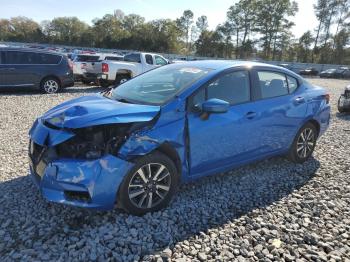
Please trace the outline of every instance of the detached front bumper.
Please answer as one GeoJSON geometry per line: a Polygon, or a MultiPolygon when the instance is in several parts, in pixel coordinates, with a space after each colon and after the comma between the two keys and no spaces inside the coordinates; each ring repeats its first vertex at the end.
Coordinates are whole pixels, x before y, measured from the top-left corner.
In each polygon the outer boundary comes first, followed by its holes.
{"type": "Polygon", "coordinates": [[[118,158],[111,155],[107,155],[99,159],[93,160],[83,160],[67,159],[55,160],[48,164],[42,163],[36,166],[30,160],[30,175],[44,197],[50,201],[75,206],[100,210],[109,210],[113,208],[116,202],[116,197],[118,189],[124,177],[131,168],[133,164],[118,158]]]}

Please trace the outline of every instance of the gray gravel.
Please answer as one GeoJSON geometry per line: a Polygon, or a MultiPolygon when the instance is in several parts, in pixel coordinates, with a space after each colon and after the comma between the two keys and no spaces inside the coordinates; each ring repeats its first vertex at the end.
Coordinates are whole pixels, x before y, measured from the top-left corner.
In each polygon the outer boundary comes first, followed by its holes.
{"type": "Polygon", "coordinates": [[[348,82],[339,80],[326,80],[314,79],[310,81],[327,87],[331,94],[332,112],[332,126],[319,142],[313,158],[303,165],[295,165],[282,158],[275,158],[246,166],[218,176],[203,179],[197,182],[182,186],[169,207],[162,211],[140,217],[129,216],[119,211],[103,212],[93,212],[46,202],[39,194],[27,175],[27,132],[35,118],[53,106],[65,100],[99,90],[95,88],[73,87],[58,95],[43,95],[35,93],[0,93],[0,261],[22,260],[99,261],[208,261],[212,260],[219,261],[269,261],[276,260],[287,261],[304,260],[327,261],[350,261],[350,128],[350,116],[336,114],[336,102],[340,93],[348,82]]]}

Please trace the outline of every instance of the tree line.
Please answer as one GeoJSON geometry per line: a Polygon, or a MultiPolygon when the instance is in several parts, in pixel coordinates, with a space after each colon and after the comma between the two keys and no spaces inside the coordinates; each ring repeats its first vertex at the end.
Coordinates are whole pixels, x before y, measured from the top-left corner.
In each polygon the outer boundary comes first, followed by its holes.
{"type": "MultiPolygon", "coordinates": [[[[240,0],[227,10],[226,21],[218,26],[213,30],[209,30],[207,17],[202,15],[194,22],[194,13],[190,10],[185,10],[181,17],[174,20],[168,19],[159,19],[146,22],[142,16],[135,14],[125,15],[121,10],[117,10],[100,18],[93,19],[91,26],[75,17],[59,17],[38,23],[32,19],[23,16],[6,19],[0,19],[0,41],[32,42],[103,48],[127,49],[200,56],[243,59],[258,58],[269,60],[346,64],[350,64],[350,10],[350,0],[318,0],[314,7],[314,11],[318,21],[317,27],[304,33],[301,37],[297,38],[291,32],[294,25],[292,19],[298,11],[298,6],[295,1],[287,0],[240,0]]],[[[305,27],[307,27],[307,18],[305,18],[305,27]]]]}

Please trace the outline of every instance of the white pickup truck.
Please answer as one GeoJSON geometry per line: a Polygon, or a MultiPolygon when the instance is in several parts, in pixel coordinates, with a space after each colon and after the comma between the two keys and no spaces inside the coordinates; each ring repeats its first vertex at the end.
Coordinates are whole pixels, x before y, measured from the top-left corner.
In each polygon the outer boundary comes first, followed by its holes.
{"type": "Polygon", "coordinates": [[[146,53],[134,52],[136,53],[131,53],[124,56],[124,61],[103,61],[101,67],[101,73],[97,77],[99,82],[102,87],[107,87],[111,85],[118,85],[126,81],[131,78],[155,68],[161,66],[165,65],[169,63],[165,58],[158,54],[146,53]]]}
{"type": "Polygon", "coordinates": [[[117,54],[109,53],[95,53],[93,54],[78,54],[73,60],[73,70],[75,81],[81,81],[86,84],[97,81],[96,76],[97,75],[91,74],[90,75],[90,71],[94,70],[95,66],[95,65],[104,60],[109,60],[118,61],[123,60],[123,56],[117,54]]]}

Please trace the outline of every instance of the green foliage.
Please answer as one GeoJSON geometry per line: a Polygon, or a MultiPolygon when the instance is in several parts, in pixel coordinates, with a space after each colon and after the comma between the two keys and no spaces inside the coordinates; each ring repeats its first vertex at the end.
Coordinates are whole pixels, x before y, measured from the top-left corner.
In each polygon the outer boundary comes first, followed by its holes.
{"type": "Polygon", "coordinates": [[[136,14],[125,15],[121,10],[117,10],[100,18],[93,19],[91,26],[75,17],[58,17],[38,23],[26,17],[14,17],[10,19],[0,19],[0,41],[36,42],[77,46],[151,51],[156,52],[198,55],[208,57],[249,59],[257,57],[267,59],[306,62],[331,63],[349,63],[350,26],[350,0],[318,0],[314,7],[316,16],[319,22],[317,28],[313,31],[307,31],[298,40],[292,35],[291,30],[294,24],[291,20],[298,10],[296,2],[292,0],[238,0],[228,9],[226,22],[218,25],[214,30],[208,30],[208,18],[204,15],[198,16],[196,21],[194,13],[190,10],[185,10],[179,19],[161,19],[150,21],[136,14]]]}

